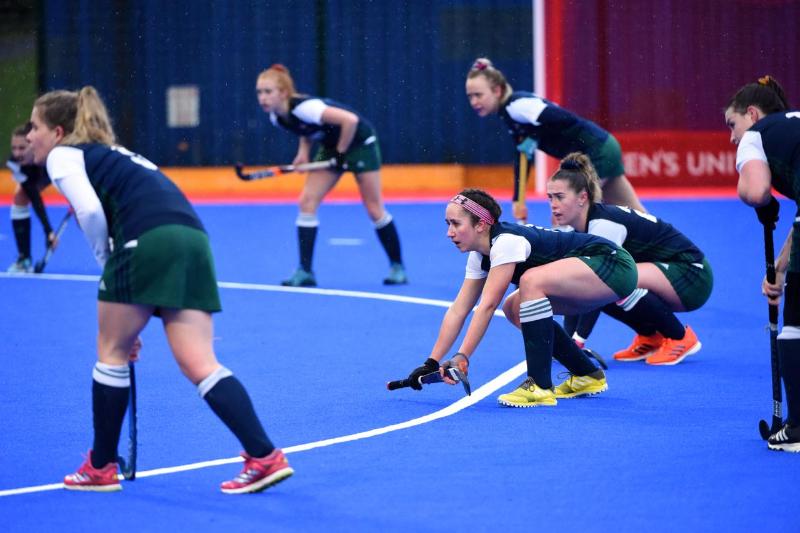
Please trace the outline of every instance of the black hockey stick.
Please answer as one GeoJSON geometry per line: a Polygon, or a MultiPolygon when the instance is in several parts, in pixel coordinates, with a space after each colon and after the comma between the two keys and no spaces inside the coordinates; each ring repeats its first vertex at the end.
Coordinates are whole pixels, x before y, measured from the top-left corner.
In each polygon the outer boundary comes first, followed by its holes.
{"type": "Polygon", "coordinates": [[[603,370],[607,370],[608,366],[606,362],[602,356],[595,351],[590,349],[584,348],[583,350],[586,355],[596,360],[603,370]]]}
{"type": "Polygon", "coordinates": [[[274,166],[270,167],[250,173],[244,173],[244,164],[238,163],[235,166],[235,170],[238,177],[244,181],[250,181],[278,176],[284,174],[296,172],[306,172],[316,170],[322,170],[332,168],[336,163],[336,159],[331,159],[326,161],[311,162],[307,164],[274,166]]]}
{"type": "Polygon", "coordinates": [[[136,383],[134,362],[128,362],[130,379],[130,395],[128,409],[129,439],[128,444],[128,456],[127,460],[120,457],[118,459],[123,476],[127,480],[132,481],[136,479],[137,451],[137,439],[138,435],[137,426],[137,420],[136,383]]]}
{"type": "MultiPolygon", "coordinates": [[[[773,407],[771,427],[763,418],[759,423],[760,436],[765,440],[772,434],[780,430],[782,426],[782,400],[781,381],[777,342],[778,306],[769,303],[769,327],[773,407]]],[[[764,224],[765,259],[766,263],[766,275],[768,283],[774,284],[776,280],[776,274],[774,262],[773,230],[768,224],[764,224]]]]}
{"type": "MultiPolygon", "coordinates": [[[[458,368],[451,367],[446,371],[448,371],[450,378],[457,382],[461,383],[467,395],[471,395],[471,386],[466,376],[458,368]]],[[[443,378],[439,372],[436,371],[431,373],[424,375],[419,378],[419,384],[421,385],[437,383],[443,382],[443,378]]],[[[411,387],[410,381],[407,378],[402,380],[391,381],[387,383],[387,390],[396,390],[402,388],[411,387]]]]}
{"type": "Polygon", "coordinates": [[[55,240],[49,244],[43,257],[40,261],[37,261],[34,267],[34,272],[39,273],[43,272],[59,243],[59,241],[65,230],[68,224],[69,220],[73,214],[73,210],[70,208],[60,222],[55,232],[55,240]]]}

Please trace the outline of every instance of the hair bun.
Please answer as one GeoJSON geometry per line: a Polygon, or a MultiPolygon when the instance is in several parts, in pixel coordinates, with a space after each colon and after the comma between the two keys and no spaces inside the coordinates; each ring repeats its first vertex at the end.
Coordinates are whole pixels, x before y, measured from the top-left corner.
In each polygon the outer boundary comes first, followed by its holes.
{"type": "Polygon", "coordinates": [[[489,68],[493,65],[490,60],[486,58],[477,58],[474,62],[470,70],[476,70],[481,71],[489,68]]]}
{"type": "Polygon", "coordinates": [[[276,64],[272,64],[269,68],[271,70],[275,70],[281,72],[288,73],[288,68],[283,65],[284,64],[278,63],[274,63],[276,64]]]}
{"type": "Polygon", "coordinates": [[[581,170],[582,166],[579,160],[569,158],[571,159],[566,159],[562,161],[560,166],[564,170],[581,170]]]}

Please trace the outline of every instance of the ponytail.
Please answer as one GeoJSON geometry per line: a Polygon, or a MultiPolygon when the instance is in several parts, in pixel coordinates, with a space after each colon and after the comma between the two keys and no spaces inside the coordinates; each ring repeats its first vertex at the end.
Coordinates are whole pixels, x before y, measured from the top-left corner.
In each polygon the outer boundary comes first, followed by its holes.
{"type": "Polygon", "coordinates": [[[78,92],[60,90],[48,92],[36,100],[34,105],[42,119],[51,129],[61,125],[64,131],[64,137],[60,144],[71,145],[86,143],[98,143],[108,145],[114,144],[116,140],[106,107],[96,90],[91,86],[85,86],[78,92]]]}
{"type": "Polygon", "coordinates": [[[767,115],[777,112],[788,111],[790,107],[783,89],[777,81],[770,75],[765,75],[755,82],[747,84],[738,90],[736,94],[732,97],[725,109],[731,109],[737,113],[743,114],[749,106],[753,106],[757,107],[767,115]]]}
{"type": "Polygon", "coordinates": [[[565,180],[569,183],[569,187],[577,194],[586,190],[590,205],[602,202],[602,191],[597,173],[588,156],[579,152],[572,152],[563,158],[560,163],[558,170],[550,177],[550,181],[559,180],[565,180]]]}

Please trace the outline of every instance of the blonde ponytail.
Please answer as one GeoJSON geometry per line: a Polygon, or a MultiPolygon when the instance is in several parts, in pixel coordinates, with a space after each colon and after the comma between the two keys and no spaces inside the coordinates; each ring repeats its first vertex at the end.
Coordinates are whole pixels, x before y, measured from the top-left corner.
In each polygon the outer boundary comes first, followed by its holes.
{"type": "Polygon", "coordinates": [[[117,141],[105,105],[93,86],[85,86],[77,94],[76,114],[73,131],[67,134],[61,144],[98,143],[108,145],[112,145],[117,141]]]}

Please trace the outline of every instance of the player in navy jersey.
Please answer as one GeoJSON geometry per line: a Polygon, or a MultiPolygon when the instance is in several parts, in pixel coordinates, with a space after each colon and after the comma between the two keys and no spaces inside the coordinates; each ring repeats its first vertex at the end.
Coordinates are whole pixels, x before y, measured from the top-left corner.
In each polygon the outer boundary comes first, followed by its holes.
{"type": "Polygon", "coordinates": [[[16,183],[10,212],[13,231],[17,247],[18,256],[14,263],[8,268],[8,272],[33,272],[33,265],[31,254],[31,222],[30,207],[32,206],[42,225],[45,235],[45,246],[55,245],[56,237],[48,217],[44,203],[41,197],[41,191],[51,184],[46,172],[43,167],[32,164],[32,156],[26,136],[30,129],[30,124],[26,124],[15,129],[11,138],[11,155],[5,165],[12,171],[12,177],[16,183]]]}
{"type": "Polygon", "coordinates": [[[500,404],[512,407],[555,406],[558,399],[594,394],[607,390],[606,377],[553,319],[553,314],[583,312],[617,301],[624,302],[636,287],[636,267],[629,254],[610,241],[595,236],[498,221],[502,210],[492,197],[479,189],[465,189],[448,203],[446,210],[447,235],[460,251],[469,253],[465,277],[455,300],[446,313],[429,358],[409,375],[411,386],[419,390],[419,376],[438,370],[443,373],[449,366],[457,366],[466,375],[469,362],[510,284],[518,284],[520,297],[519,314],[527,365],[527,379],[513,391],[497,397],[500,404]],[[553,356],[567,368],[572,376],[554,388],[550,374],[553,356]],[[455,342],[474,307],[474,313],[458,352],[447,361],[440,363],[455,342]]]}
{"type": "Polygon", "coordinates": [[[408,283],[402,260],[399,236],[391,214],[385,209],[382,197],[380,172],[381,158],[377,135],[372,125],[357,112],[333,100],[298,94],[288,70],[284,65],[276,64],[260,73],[257,79],[256,91],[259,104],[265,112],[269,113],[272,124],[299,136],[298,150],[292,164],[297,165],[309,162],[312,145],[317,144],[314,161],[336,159],[336,168],[309,172],[299,200],[299,214],[296,220],[300,263],[293,275],[281,284],[289,286],[317,286],[312,267],[313,252],[319,224],[317,213],[320,204],[325,196],[335,185],[345,170],[353,171],[365,207],[390,262],[390,271],[383,284],[392,285],[408,283]]]}
{"type": "Polygon", "coordinates": [[[244,468],[237,477],[220,485],[225,493],[257,492],[293,474],[281,450],[273,446],[259,421],[247,392],[231,371],[219,364],[214,353],[212,312],[221,311],[213,261],[206,231],[190,203],[176,186],[150,161],[117,145],[104,103],[92,87],[85,87],[78,92],[52,91],[35,100],[31,118],[33,127],[29,135],[35,164],[45,165],[56,187],[67,198],[103,272],[98,289],[98,313],[97,362],[93,368],[92,395],[94,442],[86,460],[76,473],[66,476],[63,485],[68,489],[92,491],[122,490],[117,477],[117,450],[121,427],[129,399],[130,379],[128,360],[139,358],[139,335],[152,315],[160,316],[174,356],[183,374],[196,385],[199,393],[244,446],[244,468]]]}
{"type": "MultiPolygon", "coordinates": [[[[598,203],[601,195],[598,177],[587,155],[573,152],[563,159],[558,170],[547,182],[547,193],[553,217],[558,225],[567,226],[578,232],[596,235],[609,239],[630,253],[637,265],[638,287],[625,306],[607,305],[601,310],[635,329],[636,335],[629,347],[614,354],[615,359],[621,361],[637,361],[645,359],[650,365],[674,365],[700,349],[701,344],[690,326],[683,326],[673,312],[698,310],[708,299],[713,287],[713,274],[709,263],[700,249],[673,226],[654,216],[625,207],[598,203]]],[[[581,347],[588,335],[600,309],[581,316],[574,326],[565,328],[581,347]]],[[[518,295],[507,299],[504,309],[507,315],[516,311],[518,295]]]]}
{"type": "Polygon", "coordinates": [[[527,208],[524,203],[524,191],[527,183],[529,164],[537,148],[550,156],[560,159],[572,152],[582,152],[588,154],[600,177],[604,199],[609,203],[628,206],[644,212],[643,206],[625,175],[619,143],[612,135],[595,124],[531,92],[513,91],[502,72],[495,68],[490,60],[480,57],[473,64],[467,76],[466,91],[470,105],[479,116],[485,117],[491,114],[499,114],[507,126],[518,151],[515,164],[513,216],[522,223],[527,219],[527,208]]]}
{"type": "MultiPolygon", "coordinates": [[[[779,205],[771,193],[772,188],[796,202],[800,209],[800,111],[791,109],[781,86],[769,75],[739,89],[725,108],[725,123],[731,131],[731,142],[737,146],[736,168],[739,174],[738,189],[739,196],[746,204],[755,207],[759,220],[770,229],[774,229],[778,217],[779,205]]],[[[775,262],[776,284],[762,281],[762,290],[772,304],[777,305],[784,293],[783,325],[778,336],[779,367],[786,394],[788,414],[783,428],[768,438],[769,449],[800,452],[800,254],[800,217],[795,216],[793,227],[775,262]]]]}

